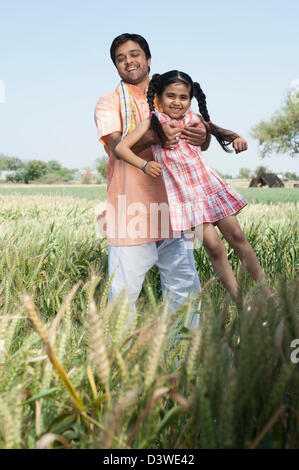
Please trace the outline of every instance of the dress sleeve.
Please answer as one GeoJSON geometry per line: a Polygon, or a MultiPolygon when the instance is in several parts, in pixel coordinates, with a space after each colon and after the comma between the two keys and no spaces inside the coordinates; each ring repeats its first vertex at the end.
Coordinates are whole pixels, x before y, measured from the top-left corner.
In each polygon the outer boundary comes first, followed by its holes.
{"type": "Polygon", "coordinates": [[[105,144],[104,139],[106,136],[114,132],[122,132],[121,117],[119,99],[116,91],[102,96],[98,101],[96,105],[95,110],[94,116],[96,125],[98,130],[98,139],[101,143],[105,144]]]}

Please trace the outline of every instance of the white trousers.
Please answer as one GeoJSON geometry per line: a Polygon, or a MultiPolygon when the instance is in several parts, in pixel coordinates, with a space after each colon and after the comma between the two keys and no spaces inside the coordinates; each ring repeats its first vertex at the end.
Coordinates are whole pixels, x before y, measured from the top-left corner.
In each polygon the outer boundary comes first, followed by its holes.
{"type": "MultiPolygon", "coordinates": [[[[108,264],[109,278],[114,272],[114,276],[109,295],[109,300],[115,299],[125,286],[127,295],[129,299],[131,309],[135,311],[135,303],[140,293],[145,276],[147,272],[152,266],[157,265],[159,270],[162,288],[163,299],[168,299],[169,303],[169,311],[175,311],[189,297],[196,297],[200,291],[200,283],[196,269],[192,246],[190,248],[190,242],[183,237],[175,238],[134,246],[109,246],[108,259],[108,264]]],[[[198,326],[199,318],[199,313],[193,313],[189,323],[189,327],[198,326]]]]}

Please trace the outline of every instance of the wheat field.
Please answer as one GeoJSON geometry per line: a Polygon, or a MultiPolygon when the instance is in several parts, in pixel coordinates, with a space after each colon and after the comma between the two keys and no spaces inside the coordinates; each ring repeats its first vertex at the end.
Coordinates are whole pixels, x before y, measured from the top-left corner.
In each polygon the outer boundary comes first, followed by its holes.
{"type": "Polygon", "coordinates": [[[276,297],[266,300],[244,270],[233,252],[228,249],[228,256],[239,281],[239,296],[237,302],[230,301],[220,283],[214,278],[208,257],[201,247],[194,252],[202,287],[200,298],[185,303],[177,312],[169,314],[167,302],[162,301],[158,272],[154,267],[148,274],[135,312],[130,312],[124,291],[114,303],[107,303],[110,281],[107,276],[107,244],[98,236],[95,223],[98,201],[70,197],[38,195],[0,195],[0,242],[2,255],[0,261],[0,448],[135,448],[184,448],[188,449],[221,448],[299,448],[299,364],[291,360],[292,342],[299,337],[297,248],[298,238],[298,205],[294,203],[269,204],[253,204],[243,210],[239,217],[240,224],[255,250],[276,297]],[[201,300],[199,329],[188,329],[188,322],[192,313],[198,311],[198,300],[201,300]]]}

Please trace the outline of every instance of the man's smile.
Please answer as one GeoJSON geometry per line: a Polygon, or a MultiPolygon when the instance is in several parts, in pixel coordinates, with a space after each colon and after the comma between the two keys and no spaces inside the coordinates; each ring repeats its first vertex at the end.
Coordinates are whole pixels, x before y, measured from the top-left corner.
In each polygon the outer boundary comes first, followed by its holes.
{"type": "Polygon", "coordinates": [[[128,66],[126,70],[128,71],[126,72],[129,72],[136,71],[138,67],[135,65],[131,65],[129,66],[128,66]]]}

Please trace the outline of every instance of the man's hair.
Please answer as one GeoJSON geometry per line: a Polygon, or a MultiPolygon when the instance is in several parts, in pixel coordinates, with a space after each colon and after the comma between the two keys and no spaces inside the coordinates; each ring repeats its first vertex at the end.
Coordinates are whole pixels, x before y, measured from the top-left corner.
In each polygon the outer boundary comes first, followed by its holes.
{"type": "Polygon", "coordinates": [[[143,37],[137,34],[124,33],[116,37],[113,41],[110,48],[110,56],[115,66],[116,64],[115,51],[119,46],[130,40],[135,42],[138,43],[141,48],[144,52],[146,56],[146,60],[147,59],[151,58],[151,55],[148,43],[147,42],[143,37]]]}

